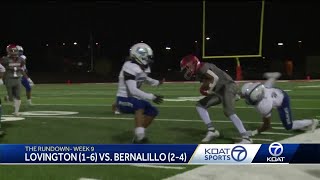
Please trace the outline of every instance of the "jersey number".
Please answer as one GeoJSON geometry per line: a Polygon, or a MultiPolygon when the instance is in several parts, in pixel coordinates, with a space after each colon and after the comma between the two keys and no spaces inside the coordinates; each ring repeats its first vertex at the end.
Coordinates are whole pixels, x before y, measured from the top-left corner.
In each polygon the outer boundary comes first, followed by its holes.
{"type": "Polygon", "coordinates": [[[14,70],[13,75],[13,77],[18,77],[17,72],[17,67],[14,67],[13,70],[14,70]]]}
{"type": "Polygon", "coordinates": [[[271,97],[273,98],[277,98],[277,94],[274,92],[272,92],[271,97]]]}

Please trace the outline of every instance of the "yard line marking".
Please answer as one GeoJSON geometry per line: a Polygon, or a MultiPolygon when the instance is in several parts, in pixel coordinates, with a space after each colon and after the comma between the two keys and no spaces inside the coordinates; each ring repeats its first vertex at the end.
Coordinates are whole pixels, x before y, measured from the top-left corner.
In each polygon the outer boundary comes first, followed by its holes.
{"type": "Polygon", "coordinates": [[[175,166],[168,166],[156,165],[140,164],[132,164],[131,166],[141,167],[152,168],[167,169],[173,169],[180,170],[185,169],[185,167],[175,166]]]}
{"type": "MultiPolygon", "coordinates": [[[[114,120],[133,120],[133,118],[125,117],[92,117],[74,116],[40,116],[26,115],[22,117],[42,118],[51,118],[68,119],[97,119],[114,120]]],[[[182,122],[196,122],[203,123],[203,121],[199,119],[197,120],[178,119],[172,119],[160,118],[158,119],[154,119],[157,121],[182,122]]],[[[217,120],[213,121],[219,123],[232,123],[231,121],[217,120]]],[[[258,121],[256,122],[251,122],[243,121],[243,123],[250,124],[259,124],[262,123],[258,121]]],[[[282,123],[271,123],[273,124],[277,124],[278,125],[282,123]]]]}
{"type": "Polygon", "coordinates": [[[98,180],[100,179],[88,178],[83,177],[79,178],[79,180],[98,180]]]}
{"type": "MultiPolygon", "coordinates": [[[[96,104],[34,104],[31,106],[87,106],[100,107],[98,106],[105,107],[111,107],[111,103],[110,105],[96,104]]],[[[173,107],[180,108],[195,108],[195,106],[188,105],[184,106],[178,105],[161,105],[156,107],[173,108],[173,107]]],[[[306,108],[290,108],[293,109],[310,110],[319,110],[320,108],[310,108],[304,107],[306,108]]],[[[245,106],[239,106],[235,108],[244,109],[252,109],[255,107],[245,106]]],[[[222,106],[216,106],[214,107],[210,107],[213,108],[222,108],[222,106]]],[[[8,105],[10,104],[5,104],[8,105]]]]}
{"type": "Polygon", "coordinates": [[[282,127],[272,127],[272,129],[281,130],[285,129],[282,127]]]}
{"type": "Polygon", "coordinates": [[[320,87],[320,85],[311,85],[307,86],[296,86],[299,88],[316,88],[320,87]]]}
{"type": "MultiPolygon", "coordinates": [[[[269,139],[255,138],[250,138],[254,141],[260,141],[273,142],[274,140],[273,139],[269,139]]],[[[238,140],[242,140],[242,138],[235,137],[235,138],[232,139],[238,140]]]]}
{"type": "Polygon", "coordinates": [[[260,134],[269,135],[284,135],[289,136],[294,135],[290,133],[286,133],[274,132],[263,132],[260,134]]]}

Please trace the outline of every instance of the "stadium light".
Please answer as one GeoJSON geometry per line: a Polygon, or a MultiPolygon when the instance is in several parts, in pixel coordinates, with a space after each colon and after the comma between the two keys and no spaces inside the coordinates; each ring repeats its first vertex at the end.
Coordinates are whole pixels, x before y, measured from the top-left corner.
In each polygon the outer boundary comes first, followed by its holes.
{"type": "Polygon", "coordinates": [[[143,43],[143,41],[140,42],[143,43]]]}
{"type": "Polygon", "coordinates": [[[302,43],[301,39],[300,41],[299,39],[298,43],[302,43]]]}
{"type": "Polygon", "coordinates": [[[75,42],[72,44],[77,45],[77,42],[75,42]]]}
{"type": "Polygon", "coordinates": [[[169,47],[164,48],[167,50],[171,50],[171,48],[169,47]]]}
{"type": "Polygon", "coordinates": [[[194,42],[197,43],[197,41],[194,42]]]}
{"type": "Polygon", "coordinates": [[[50,45],[46,44],[47,47],[50,45]]]}
{"type": "Polygon", "coordinates": [[[280,43],[279,41],[278,46],[283,46],[284,45],[281,41],[280,43]]]}
{"type": "Polygon", "coordinates": [[[96,43],[94,44],[98,45],[100,44],[96,43]]]}
{"type": "Polygon", "coordinates": [[[210,37],[206,37],[206,40],[210,40],[210,37]]]}
{"type": "Polygon", "coordinates": [[[63,46],[65,46],[65,43],[62,43],[63,46]]]}

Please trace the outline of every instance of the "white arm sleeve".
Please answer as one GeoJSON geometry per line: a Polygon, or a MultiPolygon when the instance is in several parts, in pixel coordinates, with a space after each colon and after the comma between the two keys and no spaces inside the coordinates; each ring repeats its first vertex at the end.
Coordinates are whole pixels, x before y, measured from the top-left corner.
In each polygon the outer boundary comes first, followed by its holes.
{"type": "Polygon", "coordinates": [[[153,100],[156,97],[153,94],[144,92],[137,88],[137,82],[134,80],[129,79],[131,80],[126,80],[125,82],[129,91],[131,95],[139,97],[143,99],[153,100]]]}
{"type": "Polygon", "coordinates": [[[214,79],[212,83],[209,84],[210,89],[207,91],[212,91],[214,87],[215,87],[219,79],[219,78],[215,73],[208,69],[207,72],[207,74],[211,75],[213,78],[214,79]]]}
{"type": "Polygon", "coordinates": [[[153,79],[149,77],[146,77],[146,81],[149,85],[153,86],[157,86],[161,83],[157,80],[153,79]]]}

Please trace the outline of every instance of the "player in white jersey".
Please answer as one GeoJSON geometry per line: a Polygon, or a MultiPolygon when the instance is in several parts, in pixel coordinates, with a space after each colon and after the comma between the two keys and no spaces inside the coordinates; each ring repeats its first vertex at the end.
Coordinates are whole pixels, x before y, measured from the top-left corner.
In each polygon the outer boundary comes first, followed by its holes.
{"type": "Polygon", "coordinates": [[[148,140],[145,135],[145,129],[150,125],[154,118],[158,115],[158,111],[156,107],[152,106],[148,100],[152,100],[154,102],[158,104],[163,102],[163,96],[153,94],[144,92],[140,88],[144,82],[145,82],[153,86],[157,86],[160,85],[160,81],[151,78],[147,75],[149,68],[149,64],[152,62],[153,52],[149,45],[143,43],[139,43],[132,46],[130,50],[130,59],[124,63],[120,72],[119,77],[117,96],[116,105],[118,110],[123,113],[135,114],[135,135],[132,143],[146,143],[148,140]]]}
{"type": "Polygon", "coordinates": [[[283,125],[286,130],[305,130],[314,131],[318,124],[318,120],[314,119],[293,120],[290,104],[290,98],[286,92],[278,88],[274,88],[273,86],[276,80],[276,79],[280,77],[280,73],[266,73],[265,76],[269,79],[263,84],[258,82],[256,83],[251,82],[243,84],[241,91],[241,96],[246,99],[246,104],[253,105],[258,112],[262,115],[263,123],[260,127],[253,131],[247,131],[252,136],[271,129],[271,117],[272,109],[275,108],[278,110],[279,116],[283,125]]]}

